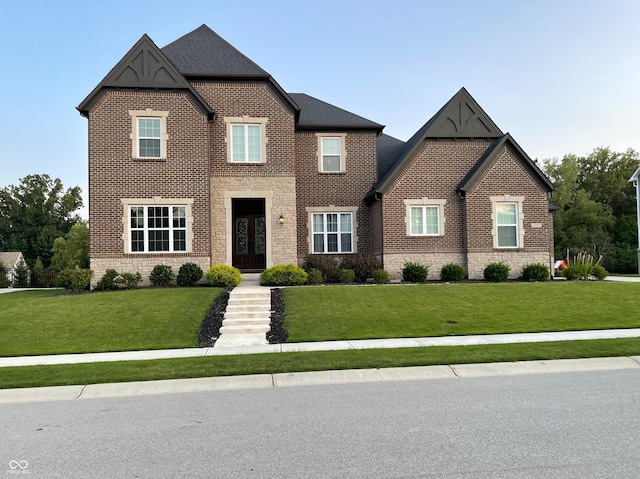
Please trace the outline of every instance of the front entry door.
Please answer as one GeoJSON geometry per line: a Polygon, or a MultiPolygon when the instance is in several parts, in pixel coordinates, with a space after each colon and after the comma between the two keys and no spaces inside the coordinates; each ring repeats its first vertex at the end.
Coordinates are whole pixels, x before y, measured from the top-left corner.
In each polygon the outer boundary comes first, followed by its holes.
{"type": "Polygon", "coordinates": [[[260,271],[265,269],[266,259],[266,237],[265,206],[264,199],[235,199],[233,202],[233,252],[233,266],[244,271],[260,271]]]}

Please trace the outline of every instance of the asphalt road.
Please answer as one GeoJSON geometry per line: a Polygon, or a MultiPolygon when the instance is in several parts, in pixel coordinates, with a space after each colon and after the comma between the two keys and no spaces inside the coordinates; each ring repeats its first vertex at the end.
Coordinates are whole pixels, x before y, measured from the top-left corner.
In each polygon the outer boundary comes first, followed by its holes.
{"type": "Polygon", "coordinates": [[[640,372],[636,370],[609,371],[295,387],[33,403],[0,404],[0,477],[59,478],[399,478],[635,478],[640,477],[640,372]]]}

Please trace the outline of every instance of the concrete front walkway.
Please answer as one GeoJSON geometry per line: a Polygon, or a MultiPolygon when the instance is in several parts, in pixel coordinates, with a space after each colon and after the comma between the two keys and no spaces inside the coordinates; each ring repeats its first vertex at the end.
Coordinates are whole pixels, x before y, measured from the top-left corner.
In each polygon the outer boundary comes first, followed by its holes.
{"type": "Polygon", "coordinates": [[[11,357],[0,358],[0,367],[71,364],[98,362],[132,361],[179,358],[249,354],[368,349],[482,345],[518,343],[526,343],[581,340],[629,338],[640,338],[640,328],[622,329],[555,332],[436,337],[359,340],[251,345],[247,346],[233,346],[222,348],[195,348],[98,353],[11,357]]]}

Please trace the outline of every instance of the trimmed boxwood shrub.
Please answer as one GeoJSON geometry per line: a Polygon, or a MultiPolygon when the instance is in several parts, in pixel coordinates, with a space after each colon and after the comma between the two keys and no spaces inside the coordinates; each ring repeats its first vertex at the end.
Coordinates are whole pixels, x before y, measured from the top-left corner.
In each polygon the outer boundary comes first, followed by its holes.
{"type": "Polygon", "coordinates": [[[372,274],[373,279],[375,284],[385,284],[389,282],[389,274],[383,269],[376,269],[372,274]]]}
{"type": "Polygon", "coordinates": [[[484,279],[491,282],[504,282],[508,280],[509,275],[510,271],[510,267],[506,264],[502,262],[495,262],[487,265],[484,270],[484,279]]]}
{"type": "Polygon", "coordinates": [[[322,274],[323,282],[328,283],[334,283],[338,281],[339,261],[335,256],[319,254],[311,254],[306,256],[303,265],[304,270],[307,272],[314,268],[319,270],[322,274]]]}
{"type": "Polygon", "coordinates": [[[316,268],[312,268],[307,272],[308,278],[308,280],[307,280],[309,284],[319,284],[323,283],[323,279],[322,274],[320,270],[316,268]]]}
{"type": "Polygon", "coordinates": [[[412,282],[422,283],[426,281],[428,274],[428,267],[419,263],[415,262],[405,262],[403,267],[402,272],[403,281],[412,282]]]}
{"type": "Polygon", "coordinates": [[[372,277],[373,271],[381,268],[382,266],[379,260],[374,255],[367,255],[360,253],[356,253],[344,257],[339,268],[353,270],[355,274],[355,281],[364,283],[367,279],[372,277]]]}
{"type": "Polygon", "coordinates": [[[70,268],[61,271],[57,277],[57,282],[58,286],[63,287],[76,293],[87,289],[93,276],[94,272],[90,269],[70,268]]]}
{"type": "Polygon", "coordinates": [[[241,275],[240,270],[234,267],[226,265],[212,265],[205,274],[205,279],[209,285],[219,287],[232,288],[238,285],[241,280],[241,275]]]}
{"type": "Polygon", "coordinates": [[[344,268],[339,271],[338,275],[340,283],[345,284],[352,283],[356,280],[356,276],[355,272],[351,269],[344,268]]]}
{"type": "Polygon", "coordinates": [[[600,265],[594,265],[592,270],[591,275],[598,280],[604,280],[608,275],[608,273],[606,269],[600,265]]]}
{"type": "Polygon", "coordinates": [[[566,279],[570,281],[580,279],[582,275],[582,270],[578,267],[574,265],[572,265],[562,270],[562,274],[566,279]]]}
{"type": "Polygon", "coordinates": [[[154,266],[150,274],[149,279],[153,286],[167,286],[172,284],[175,280],[175,276],[170,265],[165,265],[162,264],[154,266]]]}
{"type": "Polygon", "coordinates": [[[116,284],[115,279],[119,276],[118,272],[114,269],[107,269],[102,277],[96,285],[95,289],[99,291],[104,291],[113,290],[117,289],[118,285],[116,284]]]}
{"type": "Polygon", "coordinates": [[[450,263],[443,266],[441,272],[441,280],[447,282],[452,282],[461,281],[466,277],[466,272],[464,268],[458,264],[450,263]]]}
{"type": "Polygon", "coordinates": [[[301,268],[293,264],[291,264],[274,266],[263,271],[260,276],[261,284],[268,286],[286,286],[301,285],[306,283],[308,279],[307,273],[301,268]]]}
{"type": "Polygon", "coordinates": [[[201,279],[203,275],[203,271],[197,264],[193,263],[184,263],[179,269],[178,274],[176,280],[178,286],[191,286],[197,283],[201,279]]]}
{"type": "Polygon", "coordinates": [[[541,282],[545,281],[549,279],[549,268],[545,265],[541,263],[536,263],[534,264],[526,265],[523,269],[523,280],[530,282],[541,282]]]}

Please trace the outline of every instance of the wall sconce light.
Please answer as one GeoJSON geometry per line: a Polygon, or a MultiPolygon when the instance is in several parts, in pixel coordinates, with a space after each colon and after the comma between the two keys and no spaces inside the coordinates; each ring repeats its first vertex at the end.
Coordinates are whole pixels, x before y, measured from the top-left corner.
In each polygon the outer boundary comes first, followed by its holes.
{"type": "Polygon", "coordinates": [[[281,226],[282,225],[285,223],[285,219],[282,213],[279,218],[279,222],[281,226]]]}

